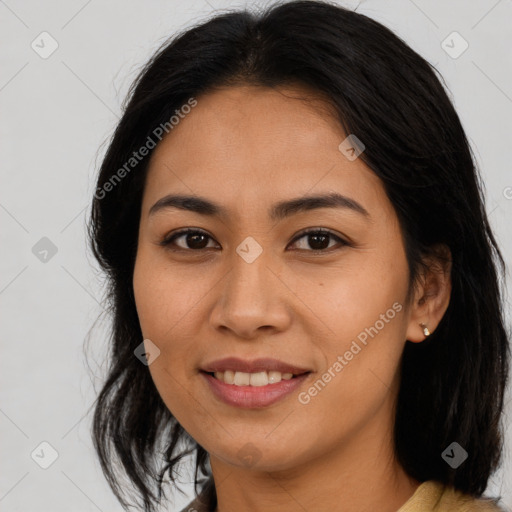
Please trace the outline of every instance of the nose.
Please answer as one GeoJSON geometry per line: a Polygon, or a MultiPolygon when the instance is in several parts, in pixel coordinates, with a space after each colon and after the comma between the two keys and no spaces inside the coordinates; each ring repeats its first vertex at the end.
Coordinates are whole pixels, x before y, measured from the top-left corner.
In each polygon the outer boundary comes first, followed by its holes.
{"type": "Polygon", "coordinates": [[[235,252],[233,255],[231,268],[215,289],[218,295],[211,316],[211,322],[217,330],[230,331],[235,337],[251,340],[260,336],[285,331],[291,322],[291,298],[293,294],[282,280],[276,267],[270,260],[263,251],[261,255],[250,263],[246,261],[235,252]]]}

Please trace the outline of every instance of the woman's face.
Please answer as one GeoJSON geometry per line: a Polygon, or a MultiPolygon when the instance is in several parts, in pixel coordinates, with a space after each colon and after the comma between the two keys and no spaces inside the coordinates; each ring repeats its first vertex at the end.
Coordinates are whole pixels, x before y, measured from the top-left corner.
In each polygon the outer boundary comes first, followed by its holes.
{"type": "Polygon", "coordinates": [[[198,98],[196,104],[157,146],[151,158],[142,204],[138,248],[133,283],[140,324],[148,352],[157,355],[148,367],[164,403],[190,435],[216,459],[230,465],[275,470],[291,468],[360,441],[391,435],[393,402],[397,393],[399,361],[406,339],[421,340],[421,329],[405,303],[410,278],[397,217],[378,177],[356,156],[338,147],[348,136],[326,111],[291,96],[302,91],[243,86],[221,89],[198,98]],[[214,206],[190,202],[160,201],[168,195],[198,197],[214,206]],[[339,194],[339,201],[305,201],[309,198],[339,194]],[[194,232],[178,236],[166,246],[160,243],[186,228],[194,232]],[[225,370],[218,380],[204,371],[225,370]],[[213,363],[226,358],[240,359],[236,361],[213,363]],[[273,359],[252,365],[258,358],[273,359]]]}

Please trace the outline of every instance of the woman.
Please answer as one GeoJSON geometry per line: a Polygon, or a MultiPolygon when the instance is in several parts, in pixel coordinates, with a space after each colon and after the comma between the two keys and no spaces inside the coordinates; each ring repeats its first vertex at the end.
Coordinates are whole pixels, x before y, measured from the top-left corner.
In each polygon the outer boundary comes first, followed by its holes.
{"type": "Polygon", "coordinates": [[[502,442],[500,420],[510,358],[498,272],[505,267],[485,213],[477,172],[462,125],[433,68],[389,30],[369,18],[328,3],[307,1],[277,4],[258,16],[243,11],[220,15],[175,37],[155,54],[137,78],[102,165],[93,202],[90,229],[93,252],[107,274],[113,315],[112,354],[109,374],[95,409],[94,440],[106,477],[125,509],[129,499],[119,484],[124,472],[132,483],[134,497],[147,512],[164,502],[167,483],[177,484],[180,462],[186,454],[195,456],[195,484],[202,494],[184,510],[356,511],[499,510],[497,501],[482,498],[490,476],[499,465],[502,442]]]}

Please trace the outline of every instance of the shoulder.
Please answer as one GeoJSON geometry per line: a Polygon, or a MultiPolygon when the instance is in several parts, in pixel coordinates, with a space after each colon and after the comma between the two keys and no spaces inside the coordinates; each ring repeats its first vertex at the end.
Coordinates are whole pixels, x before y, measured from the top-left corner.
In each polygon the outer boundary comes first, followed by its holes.
{"type": "Polygon", "coordinates": [[[490,498],[476,498],[468,495],[449,487],[444,490],[440,503],[441,508],[438,510],[450,510],[451,507],[460,512],[505,512],[505,510],[498,505],[497,502],[490,498]]]}
{"type": "Polygon", "coordinates": [[[413,495],[397,512],[506,512],[504,508],[500,508],[496,501],[489,498],[475,498],[436,481],[428,481],[421,484],[413,495]]]}

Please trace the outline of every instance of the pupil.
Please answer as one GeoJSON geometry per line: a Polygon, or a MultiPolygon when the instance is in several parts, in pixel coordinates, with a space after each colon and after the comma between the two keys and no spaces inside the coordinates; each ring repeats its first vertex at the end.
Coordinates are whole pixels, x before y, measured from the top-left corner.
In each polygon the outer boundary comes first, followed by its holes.
{"type": "Polygon", "coordinates": [[[325,245],[325,241],[329,239],[329,235],[323,234],[312,234],[314,235],[310,235],[310,245],[312,249],[317,250],[324,249],[328,247],[328,241],[325,245]],[[311,240],[313,240],[313,243],[311,243],[311,240]],[[319,247],[318,245],[318,241],[320,245],[319,247]],[[321,241],[319,242],[319,238],[321,241]]]}
{"type": "Polygon", "coordinates": [[[206,235],[202,234],[190,234],[188,235],[187,236],[187,245],[189,245],[189,247],[199,249],[204,248],[207,244],[208,243],[204,243],[206,239],[206,235]],[[196,242],[202,237],[203,238],[202,242],[203,242],[202,246],[200,241],[198,246],[196,242]]]}

